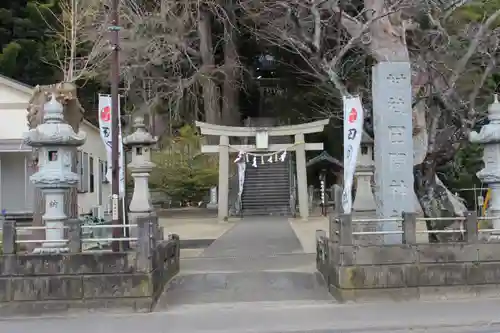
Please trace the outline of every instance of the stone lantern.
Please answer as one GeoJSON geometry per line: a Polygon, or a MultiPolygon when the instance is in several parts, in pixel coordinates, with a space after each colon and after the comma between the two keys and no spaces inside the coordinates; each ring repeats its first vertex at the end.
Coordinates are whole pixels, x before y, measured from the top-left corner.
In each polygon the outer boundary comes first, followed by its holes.
{"type": "Polygon", "coordinates": [[[33,250],[38,253],[50,253],[67,252],[66,242],[60,240],[64,240],[64,226],[67,218],[64,208],[64,194],[72,187],[76,187],[79,182],[79,175],[72,172],[73,154],[75,148],[82,145],[86,139],[85,133],[76,134],[70,124],[64,123],[63,105],[57,101],[54,93],[49,101],[44,106],[44,112],[43,123],[32,129],[24,135],[24,143],[39,150],[39,170],[29,178],[36,187],[40,188],[45,201],[45,213],[42,217],[42,221],[47,228],[45,234],[46,243],[40,248],[33,250]]]}
{"type": "Polygon", "coordinates": [[[133,124],[134,132],[125,138],[123,142],[126,146],[131,148],[132,162],[128,164],[134,181],[134,188],[132,198],[129,207],[130,217],[133,219],[138,217],[150,215],[153,210],[151,202],[148,182],[150,174],[155,164],[151,160],[151,154],[152,146],[156,144],[157,140],[146,129],[143,117],[136,117],[133,124]]]}
{"type": "Polygon", "coordinates": [[[352,208],[354,212],[375,213],[376,207],[371,184],[374,172],[373,149],[373,140],[367,133],[363,131],[360,150],[358,154],[357,163],[355,172],[356,188],[356,194],[352,208]]]}
{"type": "MultiPolygon", "coordinates": [[[[480,143],[484,145],[483,158],[484,168],[475,174],[481,181],[488,184],[491,191],[491,196],[489,214],[494,217],[498,217],[493,220],[493,229],[500,229],[500,105],[497,95],[494,95],[494,102],[488,107],[488,114],[489,124],[483,126],[478,134],[475,130],[469,134],[469,141],[472,143],[480,143]]],[[[496,232],[492,237],[500,238],[500,232],[496,232]]]]}

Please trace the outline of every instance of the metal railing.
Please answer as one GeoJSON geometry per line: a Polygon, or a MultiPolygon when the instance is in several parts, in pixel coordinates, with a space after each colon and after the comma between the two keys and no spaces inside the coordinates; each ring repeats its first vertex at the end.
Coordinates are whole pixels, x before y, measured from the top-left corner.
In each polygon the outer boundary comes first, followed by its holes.
{"type": "Polygon", "coordinates": [[[486,233],[498,233],[500,236],[500,229],[491,228],[481,229],[477,226],[479,221],[500,219],[500,216],[491,216],[477,217],[476,212],[467,212],[466,216],[452,217],[422,218],[418,217],[413,213],[403,213],[402,217],[390,218],[371,218],[353,219],[351,214],[342,214],[335,217],[330,221],[330,238],[333,236],[342,242],[348,244],[353,242],[352,236],[387,235],[403,235],[403,244],[405,241],[411,243],[416,242],[416,234],[461,234],[465,241],[473,241],[477,240],[479,235],[486,233]],[[386,230],[364,231],[353,231],[353,226],[359,223],[373,223],[378,226],[384,223],[390,222],[401,223],[401,230],[386,230]],[[417,230],[416,226],[417,222],[426,222],[428,221],[450,221],[459,222],[458,228],[447,228],[431,230],[417,230]]]}
{"type": "MultiPolygon", "coordinates": [[[[119,225],[108,225],[104,224],[100,225],[86,225],[82,224],[80,227],[82,231],[80,240],[82,244],[91,243],[103,243],[115,241],[137,241],[138,237],[123,237],[119,238],[107,237],[88,237],[89,233],[84,231],[96,229],[110,230],[116,228],[126,228],[130,229],[139,227],[137,224],[119,225]]],[[[18,239],[16,235],[15,244],[39,244],[62,243],[67,244],[70,240],[69,238],[61,239],[18,239]]],[[[48,230],[62,230],[66,231],[71,228],[67,226],[59,227],[35,226],[15,227],[16,234],[23,231],[48,230]]],[[[0,236],[0,244],[3,244],[3,240],[0,236]]],[[[0,233],[2,233],[3,229],[0,225],[0,233]]]]}

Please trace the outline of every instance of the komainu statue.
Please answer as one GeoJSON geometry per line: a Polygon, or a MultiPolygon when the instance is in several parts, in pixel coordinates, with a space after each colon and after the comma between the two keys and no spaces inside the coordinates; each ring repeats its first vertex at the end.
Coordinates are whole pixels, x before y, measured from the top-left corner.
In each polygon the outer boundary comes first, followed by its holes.
{"type": "Polygon", "coordinates": [[[32,129],[42,123],[43,119],[43,107],[53,93],[55,94],[57,99],[64,107],[64,118],[67,123],[71,125],[74,131],[78,133],[80,124],[83,120],[84,110],[78,100],[76,91],[77,89],[73,83],[64,82],[56,84],[41,86],[37,86],[34,88],[33,95],[29,102],[27,120],[29,128],[32,129]]]}

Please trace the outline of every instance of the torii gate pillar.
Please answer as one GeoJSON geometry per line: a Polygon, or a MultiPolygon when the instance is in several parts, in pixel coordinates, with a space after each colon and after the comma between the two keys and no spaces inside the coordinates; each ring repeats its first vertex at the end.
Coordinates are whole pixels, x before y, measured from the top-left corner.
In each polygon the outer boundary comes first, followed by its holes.
{"type": "Polygon", "coordinates": [[[223,219],[228,217],[229,203],[229,177],[229,137],[227,136],[221,135],[219,139],[219,166],[218,173],[219,171],[218,180],[218,215],[219,219],[223,219]]]}

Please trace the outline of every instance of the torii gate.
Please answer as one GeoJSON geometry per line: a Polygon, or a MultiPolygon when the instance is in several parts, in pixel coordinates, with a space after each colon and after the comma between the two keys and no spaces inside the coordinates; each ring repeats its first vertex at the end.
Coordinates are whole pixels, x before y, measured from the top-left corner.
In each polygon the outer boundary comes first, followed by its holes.
{"type": "Polygon", "coordinates": [[[229,137],[256,137],[256,145],[233,145],[230,147],[236,151],[251,152],[274,151],[287,150],[296,152],[296,167],[299,208],[299,213],[302,219],[307,219],[309,214],[307,184],[306,161],[305,150],[323,150],[323,143],[305,143],[305,134],[317,133],[323,131],[325,126],[329,123],[329,119],[327,119],[303,124],[272,127],[238,127],[218,125],[196,121],[196,126],[199,127],[202,135],[206,135],[219,136],[219,145],[202,145],[202,153],[219,153],[219,176],[218,199],[218,215],[219,219],[223,219],[228,216],[229,174],[229,137]],[[294,144],[268,144],[268,138],[273,136],[294,136],[294,144]]]}

